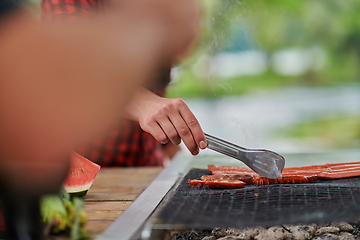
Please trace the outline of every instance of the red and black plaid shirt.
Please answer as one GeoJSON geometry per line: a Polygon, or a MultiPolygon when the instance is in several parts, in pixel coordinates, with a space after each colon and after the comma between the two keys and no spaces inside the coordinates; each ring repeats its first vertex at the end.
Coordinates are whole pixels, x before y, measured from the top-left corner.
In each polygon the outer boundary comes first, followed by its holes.
{"type": "Polygon", "coordinates": [[[103,5],[103,0],[41,0],[42,13],[42,17],[47,20],[52,20],[62,18],[67,19],[71,19],[75,17],[79,17],[87,16],[94,12],[98,11],[103,5]]]}
{"type": "MultiPolygon", "coordinates": [[[[118,128],[105,135],[100,139],[96,139],[91,146],[87,146],[77,150],[78,153],[99,164],[104,167],[113,166],[163,166],[165,157],[162,149],[162,145],[158,142],[148,133],[143,131],[137,122],[126,120],[122,120],[119,124],[118,128]]],[[[78,17],[88,16],[100,9],[103,5],[104,0],[42,0],[42,15],[45,20],[64,19],[74,19],[78,17]]],[[[163,83],[169,80],[169,74],[165,74],[163,77],[167,78],[163,83]]]]}

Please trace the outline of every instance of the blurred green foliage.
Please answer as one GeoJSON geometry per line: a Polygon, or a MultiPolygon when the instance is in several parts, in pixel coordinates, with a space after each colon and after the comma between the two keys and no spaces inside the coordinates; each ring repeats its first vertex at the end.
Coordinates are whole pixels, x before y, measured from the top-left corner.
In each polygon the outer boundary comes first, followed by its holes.
{"type": "Polygon", "coordinates": [[[354,116],[344,116],[303,122],[281,130],[277,133],[277,137],[292,138],[302,139],[302,140],[319,147],[323,149],[332,149],[336,148],[340,149],[353,148],[360,148],[360,115],[356,115],[354,116]]]}
{"type": "Polygon", "coordinates": [[[40,7],[41,1],[42,0],[28,0],[28,2],[29,2],[33,5],[40,7]]]}
{"type": "Polygon", "coordinates": [[[168,98],[169,97],[194,98],[198,97],[207,98],[212,98],[223,97],[231,95],[241,95],[251,91],[255,89],[268,88],[275,88],[288,85],[287,86],[291,85],[291,83],[297,80],[294,78],[284,76],[280,76],[270,72],[265,74],[254,76],[243,76],[232,78],[225,79],[226,81],[222,80],[216,81],[216,79],[212,79],[207,81],[204,81],[195,76],[193,72],[184,70],[181,77],[180,81],[175,83],[169,87],[169,91],[167,93],[168,98]]]}
{"type": "Polygon", "coordinates": [[[204,16],[202,26],[203,34],[197,48],[188,59],[181,63],[177,81],[170,86],[167,97],[217,97],[227,95],[239,95],[260,88],[264,88],[288,86],[331,86],[359,81],[360,45],[360,19],[357,15],[360,11],[360,2],[355,0],[340,1],[336,0],[269,0],[265,1],[255,0],[203,0],[202,2],[204,16]],[[232,51],[261,50],[269,56],[280,50],[292,48],[306,49],[312,47],[320,47],[326,55],[326,61],[323,67],[316,70],[312,69],[299,76],[282,76],[276,73],[270,68],[262,74],[253,76],[244,75],[227,79],[222,79],[209,73],[201,77],[195,74],[193,67],[203,55],[212,56],[220,52],[232,51]]]}

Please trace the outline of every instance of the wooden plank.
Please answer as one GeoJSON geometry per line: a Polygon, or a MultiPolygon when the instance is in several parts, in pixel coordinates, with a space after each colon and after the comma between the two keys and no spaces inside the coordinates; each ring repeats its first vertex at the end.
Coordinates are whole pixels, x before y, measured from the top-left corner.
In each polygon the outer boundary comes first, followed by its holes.
{"type": "Polygon", "coordinates": [[[86,203],[87,202],[102,201],[134,201],[139,194],[144,190],[140,189],[139,191],[135,192],[129,192],[131,191],[130,189],[128,194],[128,192],[119,192],[119,190],[112,191],[110,192],[107,190],[100,191],[94,192],[89,192],[87,198],[85,198],[86,203]]]}
{"type": "Polygon", "coordinates": [[[105,231],[131,204],[145,189],[154,179],[160,172],[163,169],[159,167],[144,167],[124,168],[115,167],[111,168],[102,168],[99,172],[93,184],[84,198],[86,203],[84,209],[87,216],[88,222],[85,227],[86,231],[93,235],[98,235],[105,231]]]}
{"type": "Polygon", "coordinates": [[[133,201],[126,201],[122,202],[87,202],[84,208],[84,210],[87,215],[88,222],[84,228],[91,234],[97,234],[102,233],[105,229],[109,227],[114,220],[120,216],[122,212],[126,210],[130,205],[133,201]]]}
{"type": "Polygon", "coordinates": [[[85,201],[102,200],[134,200],[151,182],[160,172],[163,169],[159,167],[123,168],[113,167],[115,168],[102,168],[99,172],[93,184],[89,190],[88,194],[84,198],[85,201]]]}
{"type": "Polygon", "coordinates": [[[132,202],[131,201],[127,201],[125,202],[89,202],[85,204],[84,210],[87,215],[87,219],[90,220],[104,220],[102,219],[110,220],[114,220],[124,211],[129,207],[132,202]]]}

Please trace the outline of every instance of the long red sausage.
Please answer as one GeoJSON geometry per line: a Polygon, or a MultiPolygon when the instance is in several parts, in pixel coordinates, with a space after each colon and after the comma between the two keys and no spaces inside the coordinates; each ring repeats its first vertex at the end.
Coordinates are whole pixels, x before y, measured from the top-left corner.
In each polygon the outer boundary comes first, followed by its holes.
{"type": "Polygon", "coordinates": [[[207,181],[216,181],[233,180],[238,180],[242,181],[246,183],[252,183],[253,175],[243,174],[225,174],[223,175],[205,175],[200,177],[200,180],[207,181]]]}
{"type": "Polygon", "coordinates": [[[333,169],[331,168],[327,169],[317,175],[320,177],[328,179],[335,179],[352,177],[356,177],[360,176],[360,167],[356,167],[358,168],[340,169],[333,169]]]}
{"type": "MultiPolygon", "coordinates": [[[[297,167],[288,167],[283,169],[281,176],[295,176],[293,175],[302,176],[315,175],[322,178],[333,179],[337,179],[351,177],[355,177],[360,176],[360,162],[345,162],[343,163],[332,163],[321,165],[316,165],[297,167]]],[[[214,175],[234,174],[238,174],[242,175],[244,174],[256,176],[260,176],[250,169],[251,168],[240,166],[222,166],[208,165],[208,170],[214,175]]]]}
{"type": "Polygon", "coordinates": [[[299,167],[288,167],[284,169],[280,177],[276,179],[270,179],[260,176],[248,167],[238,166],[224,166],[208,165],[208,170],[213,174],[203,176],[198,180],[189,180],[189,184],[193,186],[207,186],[211,188],[231,188],[244,187],[246,183],[253,183],[257,185],[282,184],[296,184],[312,182],[320,178],[335,179],[360,176],[360,162],[347,162],[343,163],[332,163],[321,165],[315,165],[299,167]]]}
{"type": "Polygon", "coordinates": [[[220,180],[216,181],[216,180],[211,181],[193,180],[189,180],[188,182],[191,186],[196,187],[203,187],[205,186],[211,188],[243,188],[246,184],[245,182],[238,180],[220,180]]]}
{"type": "Polygon", "coordinates": [[[243,175],[235,175],[228,174],[226,175],[205,175],[200,177],[200,180],[205,181],[223,181],[238,180],[242,181],[246,183],[253,183],[257,185],[283,184],[298,184],[312,182],[318,179],[318,177],[313,175],[302,176],[296,175],[283,176],[275,179],[271,179],[264,177],[259,176],[243,175]]]}
{"type": "MultiPolygon", "coordinates": [[[[251,175],[258,176],[258,174],[254,172],[254,171],[247,167],[237,166],[222,166],[208,165],[208,170],[214,175],[235,174],[247,174],[251,175]]],[[[324,169],[326,169],[326,165],[315,165],[313,166],[298,167],[294,167],[284,168],[282,174],[283,175],[297,175],[308,174],[315,175],[319,173],[324,169]]]]}
{"type": "Polygon", "coordinates": [[[262,185],[281,184],[300,184],[305,183],[312,182],[318,179],[318,177],[316,176],[288,176],[280,177],[275,179],[271,179],[264,177],[259,177],[253,177],[252,182],[257,185],[262,185]]]}

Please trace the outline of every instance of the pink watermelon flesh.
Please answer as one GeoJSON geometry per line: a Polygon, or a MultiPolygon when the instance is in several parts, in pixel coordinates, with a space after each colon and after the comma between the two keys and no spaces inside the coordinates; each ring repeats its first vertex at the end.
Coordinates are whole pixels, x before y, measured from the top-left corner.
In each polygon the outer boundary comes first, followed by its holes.
{"type": "Polygon", "coordinates": [[[63,184],[65,190],[69,193],[80,197],[85,196],[88,190],[91,186],[96,177],[97,174],[100,169],[100,166],[75,152],[71,152],[71,164],[69,172],[67,177],[63,184]]]}

